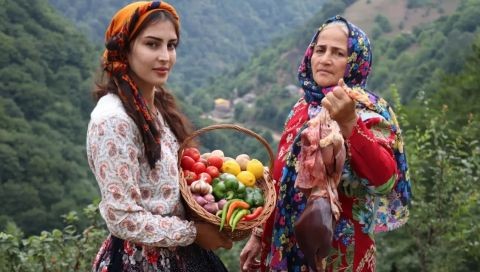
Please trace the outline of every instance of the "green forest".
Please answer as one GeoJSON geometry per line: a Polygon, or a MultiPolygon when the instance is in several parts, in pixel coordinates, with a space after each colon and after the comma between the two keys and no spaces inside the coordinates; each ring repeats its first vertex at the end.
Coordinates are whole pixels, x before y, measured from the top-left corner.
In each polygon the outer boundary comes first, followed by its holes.
{"type": "MultiPolygon", "coordinates": [[[[113,12],[127,1],[89,1],[43,0],[32,1],[20,0],[12,1],[0,0],[0,198],[3,202],[0,217],[0,271],[85,271],[89,269],[93,257],[107,233],[98,212],[98,189],[87,164],[84,145],[87,125],[93,104],[90,94],[102,46],[103,32],[113,12]]],[[[431,13],[438,13],[439,17],[407,29],[407,22],[393,23],[393,15],[379,12],[368,27],[373,45],[374,65],[368,88],[382,95],[393,105],[399,117],[405,139],[414,197],[410,209],[410,220],[403,228],[377,236],[377,271],[480,271],[480,117],[480,84],[480,2],[476,0],[459,0],[455,9],[447,10],[445,0],[404,0],[405,9],[424,17],[431,13]]],[[[181,44],[178,51],[179,61],[169,86],[196,127],[200,128],[217,122],[207,117],[215,107],[214,99],[223,98],[235,101],[232,118],[226,121],[242,125],[262,135],[276,151],[275,135],[279,132],[293,102],[298,98],[298,94],[288,90],[288,85],[296,85],[296,71],[304,50],[314,31],[325,19],[335,14],[349,13],[353,7],[373,8],[379,1],[371,0],[313,1],[245,1],[241,2],[215,0],[193,1],[172,1],[183,17],[181,44]],[[247,95],[255,95],[252,103],[243,102],[247,95]]],[[[238,133],[219,132],[201,136],[200,141],[204,150],[221,148],[228,154],[248,153],[265,161],[270,160],[260,143],[254,139],[238,133]]],[[[238,271],[238,256],[244,242],[238,242],[231,251],[219,250],[219,255],[231,271],[238,271]]]]}

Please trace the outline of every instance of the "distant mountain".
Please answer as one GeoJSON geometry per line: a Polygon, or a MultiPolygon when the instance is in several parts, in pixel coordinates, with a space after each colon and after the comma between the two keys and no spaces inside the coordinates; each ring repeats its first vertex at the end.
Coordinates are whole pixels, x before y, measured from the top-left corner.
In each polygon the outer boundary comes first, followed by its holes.
{"type": "MultiPolygon", "coordinates": [[[[204,0],[200,1],[182,0],[167,1],[175,6],[181,18],[182,31],[176,67],[170,81],[176,91],[188,94],[199,87],[210,82],[224,72],[233,70],[235,66],[249,58],[255,50],[259,50],[269,44],[273,38],[284,35],[294,28],[303,25],[316,11],[320,10],[324,0],[306,0],[298,1],[276,0],[246,0],[242,1],[226,0],[204,0]]],[[[49,0],[57,10],[71,20],[96,43],[102,44],[105,29],[114,13],[118,9],[131,1],[121,0],[83,1],[49,0]]]]}

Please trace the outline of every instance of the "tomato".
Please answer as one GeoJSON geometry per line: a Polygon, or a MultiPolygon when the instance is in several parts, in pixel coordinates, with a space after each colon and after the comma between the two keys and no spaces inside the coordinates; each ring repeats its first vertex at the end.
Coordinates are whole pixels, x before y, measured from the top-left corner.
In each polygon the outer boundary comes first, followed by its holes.
{"type": "Polygon", "coordinates": [[[212,155],[207,160],[207,165],[211,166],[215,166],[217,169],[221,169],[221,168],[223,164],[223,159],[221,157],[212,155]]]}
{"type": "Polygon", "coordinates": [[[198,179],[198,177],[196,173],[192,171],[186,170],[184,170],[183,173],[184,173],[184,177],[187,183],[187,185],[191,185],[191,183],[192,183],[198,179]]]}
{"type": "Polygon", "coordinates": [[[215,178],[219,176],[220,175],[219,171],[217,167],[211,165],[207,167],[205,172],[209,174],[212,178],[215,178]]]}
{"type": "Polygon", "coordinates": [[[200,153],[198,149],[194,147],[191,147],[184,149],[183,154],[184,156],[188,156],[194,159],[194,161],[198,161],[200,158],[200,153]]]}
{"type": "Polygon", "coordinates": [[[181,158],[181,162],[180,164],[182,169],[185,170],[192,170],[193,165],[195,164],[195,160],[192,158],[188,156],[184,156],[181,158]]]}
{"type": "Polygon", "coordinates": [[[212,178],[208,173],[204,172],[203,172],[199,174],[199,179],[205,179],[203,180],[209,184],[211,184],[212,180],[212,178]]]}
{"type": "Polygon", "coordinates": [[[197,174],[197,175],[201,175],[199,174],[205,172],[206,168],[205,164],[204,164],[201,162],[195,162],[193,165],[191,170],[197,174]]]}

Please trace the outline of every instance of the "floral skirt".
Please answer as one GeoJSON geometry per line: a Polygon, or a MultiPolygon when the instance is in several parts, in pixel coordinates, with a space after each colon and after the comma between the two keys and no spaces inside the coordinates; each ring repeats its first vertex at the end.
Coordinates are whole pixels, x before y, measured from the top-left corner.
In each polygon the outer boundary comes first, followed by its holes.
{"type": "Polygon", "coordinates": [[[211,251],[205,250],[194,243],[185,247],[165,248],[143,246],[135,245],[135,243],[123,240],[113,236],[109,236],[103,243],[94,261],[92,269],[93,272],[115,272],[119,271],[132,272],[152,272],[169,271],[173,272],[196,271],[202,271],[223,272],[227,270],[220,258],[211,251]]]}

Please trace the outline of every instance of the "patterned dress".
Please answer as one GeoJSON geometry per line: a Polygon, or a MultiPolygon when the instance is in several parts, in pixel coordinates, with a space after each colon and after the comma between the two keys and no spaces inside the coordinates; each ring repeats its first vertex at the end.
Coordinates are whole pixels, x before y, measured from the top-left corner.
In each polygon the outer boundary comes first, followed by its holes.
{"type": "Polygon", "coordinates": [[[185,220],[185,212],[181,199],[179,188],[179,174],[177,166],[177,153],[179,145],[175,137],[161,116],[156,116],[162,130],[161,157],[152,170],[145,155],[141,136],[135,123],[126,113],[118,96],[111,93],[102,97],[92,112],[87,134],[87,153],[89,165],[95,176],[101,192],[100,212],[111,234],[102,245],[93,263],[93,271],[164,271],[227,271],[220,260],[210,251],[203,250],[194,243],[196,232],[193,222],[185,220]]]}
{"type": "Polygon", "coordinates": [[[366,84],[372,61],[372,56],[369,39],[363,31],[340,16],[336,16],[327,20],[316,32],[306,50],[298,72],[298,78],[305,95],[293,107],[286,121],[280,142],[274,168],[273,178],[277,181],[277,202],[275,211],[267,221],[262,239],[262,271],[309,271],[303,254],[299,248],[294,233],[294,224],[305,209],[307,198],[294,186],[298,174],[297,159],[301,149],[300,136],[308,121],[320,112],[322,98],[336,86],[318,86],[312,75],[311,60],[319,33],[330,23],[343,24],[348,30],[348,53],[347,63],[343,78],[347,86],[355,92],[356,109],[358,118],[352,133],[346,140],[347,158],[345,162],[338,190],[342,211],[335,225],[331,250],[326,260],[326,271],[349,271],[368,272],[375,271],[375,255],[376,249],[373,237],[375,233],[392,230],[402,226],[408,220],[408,206],[411,196],[411,189],[401,132],[394,113],[386,101],[366,90],[366,84]]]}
{"type": "MultiPolygon", "coordinates": [[[[374,232],[390,230],[398,227],[403,224],[408,214],[396,192],[391,190],[400,174],[395,163],[393,147],[396,137],[390,128],[391,124],[381,115],[361,107],[356,110],[359,117],[353,133],[347,140],[350,147],[347,161],[344,167],[342,180],[338,190],[342,209],[341,216],[336,224],[331,251],[327,261],[327,271],[375,271],[375,245],[373,237],[374,232]],[[383,162],[382,168],[371,169],[370,165],[380,165],[374,162],[383,162]]],[[[296,175],[297,154],[300,148],[298,136],[304,127],[298,124],[303,124],[308,115],[317,115],[321,107],[309,106],[302,98],[294,107],[287,121],[285,132],[282,137],[275,170],[284,169],[273,174],[280,182],[278,187],[279,193],[268,262],[271,271],[308,271],[308,267],[305,262],[302,254],[295,241],[293,227],[295,222],[305,208],[306,200],[305,196],[294,187],[296,175]]]]}

